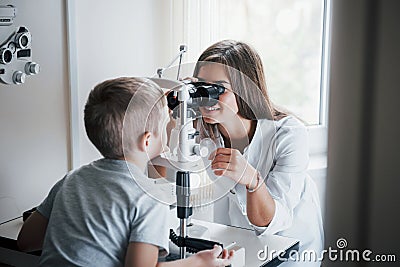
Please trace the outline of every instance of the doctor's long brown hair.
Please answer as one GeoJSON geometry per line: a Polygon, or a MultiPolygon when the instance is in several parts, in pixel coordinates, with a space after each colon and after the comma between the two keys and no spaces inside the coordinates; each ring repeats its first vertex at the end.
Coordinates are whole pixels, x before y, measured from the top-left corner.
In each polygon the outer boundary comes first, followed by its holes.
{"type": "MultiPolygon", "coordinates": [[[[237,104],[239,109],[238,114],[245,119],[254,120],[262,119],[279,120],[287,116],[289,114],[280,110],[273,104],[268,95],[265,76],[261,59],[257,52],[251,47],[245,43],[232,40],[224,40],[214,44],[206,49],[200,56],[196,64],[193,77],[197,77],[201,67],[212,62],[222,64],[226,70],[232,86],[232,89],[235,94],[237,104]]],[[[203,121],[207,129],[212,136],[214,131],[210,131],[213,127],[203,121]]]]}

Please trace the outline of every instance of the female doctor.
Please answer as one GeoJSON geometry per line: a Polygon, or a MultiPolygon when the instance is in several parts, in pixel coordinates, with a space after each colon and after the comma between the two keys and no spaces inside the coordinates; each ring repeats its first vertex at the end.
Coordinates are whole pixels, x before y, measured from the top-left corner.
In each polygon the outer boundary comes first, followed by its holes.
{"type": "MultiPolygon", "coordinates": [[[[304,125],[294,117],[276,107],[269,99],[261,60],[257,52],[245,43],[229,40],[225,40],[212,45],[201,54],[196,65],[193,79],[223,85],[226,89],[215,106],[199,108],[203,118],[201,122],[201,136],[212,138],[219,146],[211,156],[211,168],[216,177],[233,181],[234,185],[228,193],[221,193],[221,197],[214,205],[215,222],[253,229],[257,235],[274,234],[300,239],[300,253],[305,250],[314,250],[318,258],[323,248],[323,232],[321,212],[317,190],[313,180],[307,175],[308,157],[307,131],[304,125]]],[[[319,262],[291,262],[286,264],[312,265],[317,266],[319,262]]]]}

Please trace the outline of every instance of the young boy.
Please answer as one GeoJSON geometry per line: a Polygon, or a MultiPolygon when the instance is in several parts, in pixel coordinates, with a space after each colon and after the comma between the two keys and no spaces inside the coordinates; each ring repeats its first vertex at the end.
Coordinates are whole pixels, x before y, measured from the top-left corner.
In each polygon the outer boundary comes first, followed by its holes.
{"type": "Polygon", "coordinates": [[[161,89],[148,79],[134,78],[118,78],[100,83],[91,91],[85,107],[84,116],[86,132],[91,141],[104,157],[69,173],[54,185],[46,199],[40,204],[35,212],[25,222],[18,236],[18,246],[24,251],[42,250],[40,266],[192,266],[222,266],[229,265],[232,254],[216,246],[213,250],[200,252],[189,258],[173,262],[157,263],[159,250],[168,251],[168,207],[147,196],[133,179],[143,178],[148,161],[161,153],[166,141],[166,130],[161,122],[166,122],[169,117],[165,98],[161,89]],[[222,251],[222,259],[218,257],[222,251]]]}

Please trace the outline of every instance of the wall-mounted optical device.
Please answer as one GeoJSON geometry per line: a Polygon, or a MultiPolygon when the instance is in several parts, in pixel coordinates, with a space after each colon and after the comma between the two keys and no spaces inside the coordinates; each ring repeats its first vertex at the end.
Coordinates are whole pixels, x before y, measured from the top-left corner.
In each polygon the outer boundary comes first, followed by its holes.
{"type": "Polygon", "coordinates": [[[24,83],[27,76],[38,74],[40,71],[40,65],[32,61],[32,46],[31,48],[32,37],[30,32],[26,27],[22,26],[18,27],[16,31],[10,31],[8,26],[13,25],[13,20],[16,14],[16,7],[9,5],[7,6],[0,6],[0,82],[6,84],[20,84],[24,83]]]}

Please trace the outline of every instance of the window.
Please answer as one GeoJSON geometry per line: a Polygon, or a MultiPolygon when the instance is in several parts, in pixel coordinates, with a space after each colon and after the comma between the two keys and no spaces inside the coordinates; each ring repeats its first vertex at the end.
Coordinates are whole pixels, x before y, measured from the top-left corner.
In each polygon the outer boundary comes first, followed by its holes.
{"type": "Polygon", "coordinates": [[[171,50],[175,54],[180,43],[187,43],[189,52],[185,55],[185,62],[195,62],[200,53],[211,44],[223,39],[231,39],[240,40],[250,44],[257,50],[262,58],[267,79],[267,84],[270,95],[275,104],[286,108],[301,118],[309,125],[311,140],[319,140],[310,145],[310,153],[326,153],[326,129],[327,107],[326,103],[327,59],[326,48],[328,44],[329,0],[181,0],[171,0],[171,50]]]}
{"type": "Polygon", "coordinates": [[[289,109],[310,124],[319,124],[320,86],[322,35],[323,2],[319,0],[287,0],[283,1],[267,0],[244,1],[240,0],[219,0],[219,26],[218,39],[233,39],[246,41],[256,48],[263,60],[270,95],[274,102],[289,109]]]}

